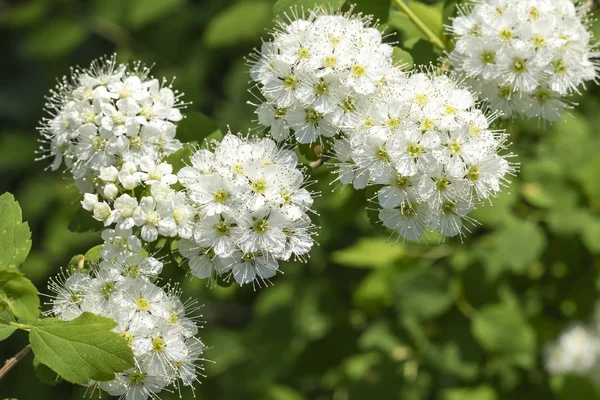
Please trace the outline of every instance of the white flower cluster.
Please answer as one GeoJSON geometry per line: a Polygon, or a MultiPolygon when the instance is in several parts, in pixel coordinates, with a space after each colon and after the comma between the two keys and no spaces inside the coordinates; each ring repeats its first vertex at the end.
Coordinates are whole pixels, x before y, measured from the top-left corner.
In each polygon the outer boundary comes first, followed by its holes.
{"type": "Polygon", "coordinates": [[[356,115],[361,121],[359,127],[349,132],[346,138],[338,139],[334,144],[334,152],[339,165],[338,178],[342,184],[352,183],[355,188],[362,188],[368,185],[377,185],[376,200],[380,208],[379,217],[383,224],[408,240],[418,240],[424,232],[425,225],[445,236],[461,235],[464,220],[481,200],[494,196],[500,189],[507,173],[513,170],[506,158],[498,154],[503,148],[505,135],[490,128],[491,119],[478,109],[470,91],[462,87],[447,75],[431,73],[412,73],[382,86],[379,91],[364,108],[357,108],[356,115]]]}
{"type": "Polygon", "coordinates": [[[556,342],[549,345],[546,352],[546,369],[551,374],[564,374],[587,375],[600,361],[600,338],[589,329],[581,325],[574,325],[563,332],[556,342]]]}
{"type": "Polygon", "coordinates": [[[179,99],[181,95],[165,85],[165,81],[160,81],[149,76],[149,69],[138,63],[131,69],[125,64],[116,65],[115,56],[94,61],[88,69],[74,69],[70,78],[65,77],[48,98],[46,110],[51,116],[42,120],[40,131],[46,146],[40,148],[44,158],[53,158],[52,169],[57,170],[63,162],[71,170],[77,186],[82,193],[97,193],[106,200],[111,201],[124,191],[131,191],[144,182],[160,181],[163,176],[169,174],[169,168],[159,161],[180,148],[182,144],[175,138],[176,128],[174,123],[182,119],[180,110],[184,105],[179,99]]]}
{"type": "Polygon", "coordinates": [[[256,111],[260,124],[270,128],[270,135],[278,142],[288,138],[292,129],[298,142],[304,144],[319,141],[321,137],[332,137],[341,129],[354,124],[348,113],[352,111],[357,100],[374,93],[382,80],[391,79],[392,46],[382,43],[381,33],[375,28],[369,26],[369,19],[350,14],[334,15],[324,15],[322,9],[317,9],[305,19],[297,19],[288,23],[281,22],[271,41],[264,42],[261,51],[256,54],[251,70],[251,76],[265,99],[256,111]]]}
{"type": "Polygon", "coordinates": [[[126,339],[134,354],[136,368],[119,373],[114,380],[106,382],[90,382],[89,386],[95,386],[115,396],[129,400],[155,399],[157,394],[168,386],[192,386],[198,379],[204,345],[196,336],[198,329],[196,322],[189,314],[195,303],[183,304],[179,298],[180,292],[176,289],[159,287],[149,279],[159,274],[163,266],[157,259],[121,250],[117,257],[114,246],[105,251],[116,256],[112,261],[104,259],[87,273],[76,271],[67,277],[62,276],[50,283],[50,288],[54,293],[51,314],[63,320],[72,320],[84,312],[89,312],[113,319],[117,322],[116,332],[126,339]]]}
{"type": "Polygon", "coordinates": [[[292,128],[299,143],[317,142],[320,137],[334,137],[333,158],[337,160],[339,182],[361,189],[369,185],[383,185],[376,195],[380,208],[379,217],[385,226],[394,230],[408,240],[418,240],[427,226],[449,237],[461,234],[464,220],[482,199],[487,199],[499,192],[506,175],[514,169],[499,152],[504,149],[505,134],[490,129],[491,118],[478,109],[472,94],[447,75],[440,74],[436,71],[408,74],[393,65],[391,47],[383,43],[379,31],[366,25],[368,21],[347,14],[325,15],[319,10],[305,19],[282,23],[270,42],[264,44],[250,73],[266,99],[257,109],[260,124],[270,128],[270,134],[276,141],[286,140],[292,128]]]}
{"type": "Polygon", "coordinates": [[[522,115],[552,121],[558,120],[567,104],[565,97],[575,92],[587,81],[598,80],[598,66],[596,46],[591,44],[591,35],[586,26],[585,8],[576,6],[572,0],[474,0],[472,7],[462,11],[448,30],[457,37],[456,46],[450,55],[451,65],[471,78],[473,85],[490,104],[493,109],[500,111],[507,117],[522,115]]]}
{"type": "Polygon", "coordinates": [[[188,240],[179,240],[179,251],[188,261],[192,273],[201,278],[225,274],[232,275],[239,285],[255,281],[260,284],[277,273],[279,260],[288,260],[292,256],[301,258],[307,255],[313,244],[312,234],[313,226],[308,215],[313,202],[311,193],[307,190],[304,175],[297,167],[297,158],[294,152],[279,148],[272,139],[243,139],[229,133],[213,150],[200,149],[192,156],[191,165],[179,171],[178,176],[194,209],[198,211],[194,224],[193,236],[188,240]]]}

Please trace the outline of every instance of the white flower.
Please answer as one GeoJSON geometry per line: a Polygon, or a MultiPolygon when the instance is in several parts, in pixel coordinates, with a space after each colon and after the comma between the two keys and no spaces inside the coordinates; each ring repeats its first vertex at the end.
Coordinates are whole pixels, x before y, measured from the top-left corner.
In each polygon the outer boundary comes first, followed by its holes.
{"type": "Polygon", "coordinates": [[[95,206],[98,202],[98,196],[94,194],[88,193],[84,193],[84,198],[81,202],[82,207],[86,210],[89,211],[93,211],[95,206]]]}
{"type": "Polygon", "coordinates": [[[391,46],[382,43],[382,36],[377,30],[368,26],[368,19],[346,14],[329,15],[323,8],[318,8],[305,17],[284,23],[273,33],[271,41],[265,42],[255,56],[256,62],[251,68],[251,76],[265,100],[257,108],[259,122],[270,129],[271,137],[277,141],[287,140],[292,129],[297,142],[312,143],[323,137],[331,137],[344,125],[356,118],[355,99],[365,94],[373,94],[382,83],[392,67],[391,46]]]}
{"type": "Polygon", "coordinates": [[[141,227],[141,235],[142,239],[148,242],[153,242],[157,240],[159,232],[162,236],[172,237],[177,234],[177,226],[173,219],[174,207],[172,202],[168,201],[156,201],[153,197],[145,196],[140,201],[139,206],[134,210],[133,218],[135,225],[141,227]]]}
{"type": "Polygon", "coordinates": [[[279,148],[272,139],[244,139],[228,133],[213,151],[199,149],[192,157],[192,165],[181,170],[178,175],[179,181],[186,191],[186,197],[197,211],[192,223],[193,235],[179,241],[179,252],[187,260],[193,275],[203,278],[212,278],[218,275],[232,274],[237,283],[244,284],[258,280],[258,284],[274,275],[279,268],[278,261],[288,259],[293,255],[300,257],[308,253],[313,243],[313,227],[307,214],[312,206],[312,195],[305,187],[305,176],[296,168],[297,158],[293,152],[279,148]]]}
{"type": "MultiPolygon", "coordinates": [[[[198,327],[194,321],[195,317],[189,314],[197,308],[194,302],[184,304],[180,299],[181,291],[173,288],[162,288],[151,283],[148,278],[156,276],[162,269],[162,263],[154,258],[130,252],[125,260],[104,259],[84,272],[77,272],[68,277],[63,274],[50,282],[49,289],[56,294],[51,297],[52,315],[64,320],[74,319],[86,310],[115,320],[117,325],[114,331],[120,334],[132,349],[136,367],[116,375],[113,380],[105,382],[90,382],[90,386],[96,385],[110,394],[126,399],[142,400],[158,398],[158,393],[170,386],[178,388],[180,382],[188,386],[197,381],[204,344],[195,336],[198,332],[198,327]]],[[[118,234],[125,238],[129,232],[123,231],[118,234]]]]}
{"type": "Polygon", "coordinates": [[[110,206],[105,202],[97,202],[93,208],[93,218],[99,221],[104,223],[105,226],[108,226],[112,224],[115,216],[110,206]]]}
{"type": "MultiPolygon", "coordinates": [[[[114,56],[93,62],[88,69],[73,69],[72,76],[64,79],[51,94],[46,107],[50,117],[42,120],[40,130],[45,145],[43,158],[50,157],[54,159],[52,168],[56,169],[64,162],[72,172],[75,179],[89,176],[92,182],[100,181],[117,184],[117,180],[127,190],[132,190],[139,184],[138,173],[142,158],[150,158],[157,166],[163,158],[180,148],[181,144],[175,137],[175,122],[181,119],[180,109],[183,105],[178,94],[155,79],[149,77],[149,69],[138,63],[131,68],[125,65],[117,65],[114,56]],[[134,167],[128,166],[117,171],[118,165],[132,163],[134,167]]],[[[103,194],[103,185],[91,188],[90,193],[103,194]]],[[[89,184],[84,189],[89,190],[89,184]]]]}
{"type": "Polygon", "coordinates": [[[566,106],[565,98],[578,91],[588,81],[597,80],[599,68],[598,60],[599,54],[591,40],[588,21],[584,7],[576,7],[572,0],[559,0],[548,2],[529,0],[499,3],[495,0],[475,0],[472,7],[458,9],[460,14],[448,29],[456,38],[456,45],[450,56],[451,63],[457,70],[466,74],[475,88],[494,110],[502,112],[506,118],[518,115],[552,121],[559,119],[566,106]]]}
{"type": "Polygon", "coordinates": [[[442,237],[461,235],[465,228],[464,221],[473,222],[468,216],[481,200],[490,198],[499,192],[505,184],[507,175],[513,173],[515,167],[500,154],[504,149],[505,133],[490,130],[491,119],[478,109],[473,94],[447,75],[418,72],[397,76],[372,96],[371,110],[365,115],[363,123],[352,128],[344,128],[344,137],[334,140],[333,156],[337,163],[338,180],[344,184],[352,184],[356,189],[369,185],[382,185],[372,199],[381,207],[379,218],[383,224],[408,240],[419,240],[426,227],[440,232],[442,237]]]}
{"type": "Polygon", "coordinates": [[[140,160],[140,170],[146,173],[144,180],[146,184],[151,185],[158,183],[162,183],[168,185],[172,185],[176,183],[177,179],[176,175],[172,174],[173,169],[172,165],[165,162],[158,164],[152,159],[148,157],[145,157],[140,160]]]}
{"type": "Polygon", "coordinates": [[[595,336],[586,328],[580,325],[575,325],[562,333],[558,340],[554,343],[548,346],[546,353],[546,368],[550,374],[576,374],[580,375],[588,373],[598,361],[600,354],[600,340],[595,336]]]}
{"type": "Polygon", "coordinates": [[[286,237],[283,229],[288,221],[288,218],[277,210],[266,206],[253,212],[240,216],[235,229],[236,242],[244,253],[256,253],[263,250],[266,250],[272,253],[279,254],[285,249],[286,237]]]}
{"type": "Polygon", "coordinates": [[[128,229],[132,228],[135,224],[134,219],[134,213],[138,207],[138,203],[137,199],[133,198],[128,194],[124,194],[117,198],[114,202],[115,218],[118,223],[119,221],[119,229],[128,229]]]}
{"type": "Polygon", "coordinates": [[[182,256],[188,259],[188,263],[191,273],[195,276],[202,279],[211,277],[215,271],[219,276],[230,269],[230,266],[226,264],[224,265],[222,261],[228,259],[216,255],[213,249],[204,247],[192,241],[183,239],[179,241],[179,251],[182,256]]]}

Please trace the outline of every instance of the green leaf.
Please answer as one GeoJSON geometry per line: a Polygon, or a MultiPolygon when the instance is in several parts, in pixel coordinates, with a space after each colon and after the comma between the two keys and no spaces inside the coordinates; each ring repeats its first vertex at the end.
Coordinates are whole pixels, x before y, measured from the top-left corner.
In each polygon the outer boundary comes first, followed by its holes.
{"type": "Polygon", "coordinates": [[[463,388],[447,389],[442,392],[442,399],[445,400],[497,400],[498,398],[497,394],[492,387],[486,385],[482,385],[477,387],[471,388],[463,388]]]}
{"type": "Polygon", "coordinates": [[[371,238],[361,238],[356,243],[345,249],[337,251],[332,254],[332,261],[338,264],[349,267],[374,269],[375,268],[382,268],[390,266],[397,260],[405,255],[404,247],[400,244],[394,244],[383,237],[373,237],[371,238]]]}
{"type": "Polygon", "coordinates": [[[177,138],[183,142],[190,142],[194,141],[200,143],[210,135],[219,129],[217,123],[207,116],[199,112],[194,111],[186,113],[186,117],[177,124],[177,138]]]}
{"type": "Polygon", "coordinates": [[[531,265],[538,260],[546,245],[546,238],[542,229],[532,222],[519,220],[514,219],[504,227],[493,234],[482,239],[477,249],[477,252],[485,266],[486,275],[491,279],[495,279],[505,271],[511,271],[517,274],[525,274],[531,265]]]}
{"type": "Polygon", "coordinates": [[[380,23],[384,23],[388,21],[391,4],[391,0],[353,0],[351,3],[355,6],[353,10],[354,13],[362,13],[365,15],[372,15],[374,18],[374,22],[378,20],[380,23]]]}
{"type": "Polygon", "coordinates": [[[3,24],[10,27],[24,27],[39,22],[44,16],[48,10],[49,6],[48,2],[44,0],[32,0],[28,1],[23,1],[3,11],[4,12],[3,19],[3,24]]]}
{"type": "Polygon", "coordinates": [[[72,232],[80,233],[89,232],[97,232],[102,231],[103,227],[102,223],[96,220],[92,217],[92,213],[83,209],[78,202],[76,203],[77,210],[73,213],[68,225],[68,230],[72,232]]]}
{"type": "Polygon", "coordinates": [[[175,174],[179,172],[183,167],[190,165],[191,158],[195,151],[195,147],[189,143],[185,143],[182,148],[165,158],[165,162],[171,164],[173,167],[173,173],[175,174]]]}
{"type": "Polygon", "coordinates": [[[168,14],[174,12],[185,0],[131,0],[128,2],[129,8],[129,22],[132,27],[138,29],[157,20],[164,17],[168,14]]]}
{"type": "Polygon", "coordinates": [[[11,310],[14,316],[22,320],[29,321],[37,319],[39,315],[40,302],[37,289],[22,273],[15,271],[0,271],[0,312],[7,307],[11,310]]]}
{"type": "Polygon", "coordinates": [[[77,48],[86,40],[89,35],[89,31],[85,28],[85,26],[77,21],[64,17],[50,19],[38,29],[27,37],[24,44],[26,52],[30,55],[40,58],[58,58],[68,54],[77,48]]]}
{"type": "Polygon", "coordinates": [[[345,2],[345,0],[277,0],[273,7],[273,11],[274,15],[281,15],[285,13],[291,15],[291,10],[303,10],[307,11],[315,9],[317,7],[323,6],[327,10],[337,11],[345,2]]]}
{"type": "Polygon", "coordinates": [[[0,169],[11,170],[15,170],[29,168],[31,165],[31,159],[38,146],[34,137],[23,132],[3,132],[0,138],[0,169]]]}
{"type": "Polygon", "coordinates": [[[484,349],[497,355],[502,356],[513,363],[525,368],[530,367],[534,364],[536,356],[536,339],[535,332],[524,317],[520,308],[503,303],[499,303],[485,306],[474,315],[471,328],[473,336],[484,349]]]}
{"type": "Polygon", "coordinates": [[[79,384],[87,384],[89,379],[100,381],[108,381],[115,378],[115,374],[135,366],[132,350],[124,339],[118,334],[111,331],[117,325],[114,320],[86,312],[71,321],[63,321],[51,318],[47,318],[32,326],[29,337],[36,359],[41,363],[46,365],[67,381],[79,384]]]}
{"type": "Polygon", "coordinates": [[[15,200],[12,194],[6,193],[0,196],[0,270],[17,270],[25,260],[31,248],[31,234],[28,224],[22,222],[22,214],[20,206],[15,200]]]}
{"type": "Polygon", "coordinates": [[[445,26],[451,26],[453,18],[458,14],[458,10],[457,6],[460,2],[460,0],[444,0],[443,4],[442,19],[442,24],[445,26]]]}
{"type": "Polygon", "coordinates": [[[575,172],[575,177],[582,187],[586,195],[590,201],[598,201],[600,198],[600,179],[598,179],[598,171],[600,171],[600,155],[596,155],[593,159],[581,168],[578,168],[575,172]]]}
{"type": "Polygon", "coordinates": [[[414,65],[414,61],[410,53],[404,50],[394,46],[392,58],[394,63],[398,63],[403,66],[404,66],[404,69],[408,70],[412,69],[414,65]]]}
{"type": "Polygon", "coordinates": [[[600,254],[600,219],[590,219],[584,227],[582,235],[583,242],[589,251],[594,254],[600,254]]]}
{"type": "Polygon", "coordinates": [[[98,264],[101,261],[102,255],[101,253],[104,246],[103,244],[95,246],[86,252],[84,256],[85,260],[85,266],[89,268],[92,265],[98,264]]]}
{"type": "Polygon", "coordinates": [[[41,363],[34,357],[33,364],[37,378],[43,383],[54,386],[61,382],[63,379],[55,372],[47,366],[41,363]]]}
{"type": "Polygon", "coordinates": [[[0,341],[4,340],[10,336],[17,328],[13,326],[7,325],[12,322],[16,322],[13,315],[8,311],[4,311],[0,312],[0,341]]]}
{"type": "Polygon", "coordinates": [[[305,398],[299,393],[291,388],[287,386],[279,385],[272,385],[268,388],[267,388],[265,397],[262,399],[267,400],[304,400],[305,398]]]}
{"type": "Polygon", "coordinates": [[[582,376],[553,376],[550,380],[550,386],[557,400],[571,400],[575,399],[580,400],[596,400],[600,394],[598,390],[589,378],[582,376]]]}
{"type": "Polygon", "coordinates": [[[373,271],[363,279],[353,293],[353,302],[362,308],[369,308],[381,306],[391,305],[392,301],[392,294],[390,282],[390,272],[386,269],[373,271]]]}
{"type": "Polygon", "coordinates": [[[235,3],[231,6],[210,20],[204,34],[204,42],[207,46],[215,48],[229,46],[244,42],[251,41],[261,36],[266,26],[271,22],[272,14],[270,2],[264,1],[259,2],[243,2],[235,3]]]}
{"type": "Polygon", "coordinates": [[[434,46],[431,42],[424,39],[415,38],[405,42],[405,46],[410,49],[410,53],[413,59],[414,65],[426,66],[436,62],[437,57],[434,51],[434,46]]]}
{"type": "Polygon", "coordinates": [[[437,7],[430,6],[421,2],[417,1],[411,1],[409,7],[420,20],[435,34],[441,37],[443,33],[442,17],[441,10],[437,7]]]}
{"type": "Polygon", "coordinates": [[[453,298],[450,293],[448,281],[446,272],[442,270],[418,267],[397,273],[391,280],[391,284],[393,292],[393,303],[401,314],[409,314],[420,317],[427,318],[432,318],[440,315],[450,308],[453,302],[453,298]]]}

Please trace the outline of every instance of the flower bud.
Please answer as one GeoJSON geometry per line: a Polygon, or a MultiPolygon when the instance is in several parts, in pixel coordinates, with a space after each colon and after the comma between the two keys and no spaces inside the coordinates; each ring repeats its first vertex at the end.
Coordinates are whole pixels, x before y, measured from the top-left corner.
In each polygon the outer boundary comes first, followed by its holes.
{"type": "Polygon", "coordinates": [[[109,219],[111,217],[112,211],[109,205],[105,202],[98,202],[94,205],[93,210],[93,217],[97,220],[106,223],[109,219]]]}
{"type": "Polygon", "coordinates": [[[100,169],[100,173],[99,177],[102,181],[107,182],[114,182],[117,180],[119,171],[113,166],[108,166],[110,167],[103,167],[100,169]]]}
{"type": "Polygon", "coordinates": [[[93,211],[95,206],[98,202],[98,196],[94,194],[88,193],[84,193],[84,198],[81,202],[82,207],[86,210],[91,212],[92,211],[93,211]]]}
{"type": "Polygon", "coordinates": [[[112,200],[116,198],[119,193],[119,191],[118,187],[114,184],[110,183],[105,186],[103,190],[103,194],[105,198],[112,200]]]}

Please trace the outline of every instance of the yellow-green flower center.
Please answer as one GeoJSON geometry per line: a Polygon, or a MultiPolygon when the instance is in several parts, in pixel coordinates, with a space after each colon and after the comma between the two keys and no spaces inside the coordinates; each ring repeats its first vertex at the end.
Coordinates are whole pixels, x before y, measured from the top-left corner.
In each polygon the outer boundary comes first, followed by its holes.
{"type": "Polygon", "coordinates": [[[500,38],[505,41],[507,41],[513,38],[514,34],[513,30],[512,29],[504,28],[506,29],[502,29],[500,33],[500,38]]]}
{"type": "Polygon", "coordinates": [[[257,219],[253,224],[253,230],[259,234],[263,234],[267,232],[269,225],[269,224],[268,220],[264,219],[257,219]]]}
{"type": "Polygon", "coordinates": [[[327,83],[324,79],[321,78],[315,85],[315,92],[320,96],[327,94],[329,91],[329,87],[327,83]]]}
{"type": "Polygon", "coordinates": [[[296,77],[292,74],[284,78],[283,83],[284,87],[290,89],[294,89],[297,85],[298,81],[296,77]]]}
{"type": "Polygon", "coordinates": [[[422,153],[422,147],[420,144],[416,143],[410,143],[407,147],[407,153],[412,157],[419,157],[422,153]]]}
{"type": "Polygon", "coordinates": [[[136,306],[139,311],[143,311],[144,312],[149,310],[150,308],[150,301],[145,298],[141,297],[136,300],[136,306]]]}
{"type": "Polygon", "coordinates": [[[455,204],[453,202],[447,201],[449,202],[445,202],[442,206],[442,210],[443,214],[447,215],[448,214],[454,213],[455,204]]]}
{"type": "Polygon", "coordinates": [[[100,292],[104,297],[108,298],[113,291],[114,293],[115,288],[114,284],[111,282],[106,282],[102,284],[100,288],[100,292]]]}
{"type": "Polygon", "coordinates": [[[355,64],[352,68],[352,72],[355,76],[360,77],[364,76],[366,73],[366,69],[362,66],[359,64],[355,64]]]}
{"type": "Polygon", "coordinates": [[[267,188],[267,182],[263,179],[257,179],[252,183],[251,187],[254,192],[258,194],[261,194],[265,192],[267,188]]]}
{"type": "Polygon", "coordinates": [[[516,73],[521,74],[527,71],[527,66],[526,61],[520,58],[516,58],[513,62],[512,66],[512,70],[516,73]]]}
{"type": "Polygon", "coordinates": [[[388,153],[386,150],[385,144],[382,144],[376,151],[376,158],[381,161],[389,161],[390,158],[388,153]]]}
{"type": "Polygon", "coordinates": [[[145,376],[143,373],[139,372],[134,372],[130,374],[129,378],[132,385],[137,386],[142,385],[144,382],[145,376]]]}
{"type": "Polygon", "coordinates": [[[495,62],[495,58],[496,56],[494,52],[487,50],[486,50],[482,52],[481,56],[481,60],[483,64],[491,64],[495,62]]]}
{"type": "Polygon", "coordinates": [[[162,352],[165,350],[166,345],[163,339],[161,338],[155,338],[153,339],[152,340],[152,350],[157,353],[162,352]]]}
{"type": "Polygon", "coordinates": [[[214,225],[214,229],[217,234],[221,236],[223,236],[227,235],[230,231],[230,225],[228,224],[224,221],[220,221],[214,225]]]}
{"type": "Polygon", "coordinates": [[[480,175],[480,171],[478,167],[476,166],[472,166],[468,169],[467,174],[467,178],[472,181],[475,181],[479,179],[480,175]]]}
{"type": "Polygon", "coordinates": [[[306,121],[310,123],[318,123],[321,119],[323,115],[314,109],[312,108],[307,110],[306,115],[306,121]]]}
{"type": "Polygon", "coordinates": [[[228,193],[223,189],[219,189],[214,193],[213,198],[214,201],[219,204],[223,204],[227,201],[228,197],[228,193]]]}

